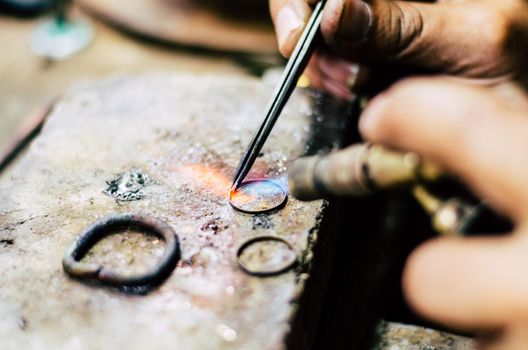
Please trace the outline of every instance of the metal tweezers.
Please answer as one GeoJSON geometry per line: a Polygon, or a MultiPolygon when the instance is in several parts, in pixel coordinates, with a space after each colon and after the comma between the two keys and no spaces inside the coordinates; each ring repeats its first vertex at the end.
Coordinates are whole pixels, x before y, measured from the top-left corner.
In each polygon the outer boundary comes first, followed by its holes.
{"type": "Polygon", "coordinates": [[[298,79],[304,70],[313,51],[321,22],[323,10],[326,1],[322,0],[316,6],[288,62],[281,78],[281,81],[276,88],[272,97],[266,109],[265,116],[259,128],[253,138],[246,152],[239,163],[233,182],[232,189],[238,189],[252,167],[271,131],[296,86],[298,79]]]}

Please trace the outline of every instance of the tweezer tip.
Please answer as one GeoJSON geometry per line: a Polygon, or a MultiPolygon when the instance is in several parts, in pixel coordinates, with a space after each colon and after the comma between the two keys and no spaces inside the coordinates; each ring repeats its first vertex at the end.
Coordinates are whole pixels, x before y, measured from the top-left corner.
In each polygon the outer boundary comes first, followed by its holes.
{"type": "Polygon", "coordinates": [[[230,193],[231,193],[237,190],[240,186],[240,182],[239,180],[235,180],[232,185],[230,189],[230,193]]]}

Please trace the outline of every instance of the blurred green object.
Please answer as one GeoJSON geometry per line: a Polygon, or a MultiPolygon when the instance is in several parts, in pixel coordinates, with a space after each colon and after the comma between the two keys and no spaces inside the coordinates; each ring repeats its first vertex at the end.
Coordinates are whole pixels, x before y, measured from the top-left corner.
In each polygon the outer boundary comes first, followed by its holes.
{"type": "Polygon", "coordinates": [[[70,21],[67,17],[67,10],[68,0],[55,0],[54,19],[45,22],[36,28],[31,37],[31,48],[34,53],[47,59],[55,61],[65,60],[89,45],[93,37],[93,29],[89,24],[81,21],[70,21]]]}
{"type": "Polygon", "coordinates": [[[37,27],[32,36],[31,41],[31,48],[34,53],[45,58],[56,61],[64,60],[72,56],[87,46],[92,41],[93,35],[93,30],[86,22],[79,22],[57,21],[56,19],[47,21],[38,27],[37,27]]]}

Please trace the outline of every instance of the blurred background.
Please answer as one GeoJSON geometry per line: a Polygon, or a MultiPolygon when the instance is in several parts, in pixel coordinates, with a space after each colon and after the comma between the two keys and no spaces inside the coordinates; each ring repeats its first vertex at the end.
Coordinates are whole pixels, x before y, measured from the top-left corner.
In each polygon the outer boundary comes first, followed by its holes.
{"type": "Polygon", "coordinates": [[[267,68],[281,64],[276,45],[266,0],[78,0],[74,1],[56,0],[0,0],[0,143],[0,150],[5,151],[6,147],[36,120],[50,101],[59,97],[68,87],[105,76],[117,76],[156,71],[203,73],[217,72],[240,75],[259,75],[267,68]]]}

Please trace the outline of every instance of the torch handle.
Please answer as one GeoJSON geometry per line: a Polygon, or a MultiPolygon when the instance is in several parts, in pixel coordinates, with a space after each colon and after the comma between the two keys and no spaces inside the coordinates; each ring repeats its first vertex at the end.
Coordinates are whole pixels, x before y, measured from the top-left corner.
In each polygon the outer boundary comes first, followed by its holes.
{"type": "Polygon", "coordinates": [[[363,196],[384,189],[415,183],[421,180],[434,181],[443,174],[439,167],[421,159],[414,153],[404,153],[391,150],[376,144],[357,144],[329,155],[303,158],[294,163],[289,171],[289,179],[290,189],[294,197],[301,200],[313,200],[328,197],[351,196],[363,196]]]}

